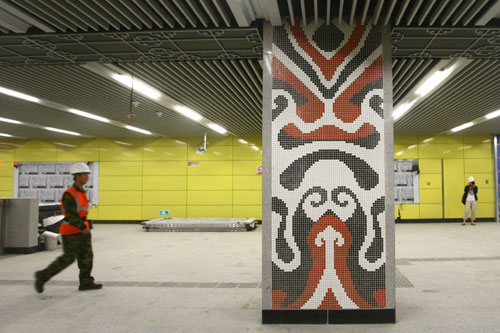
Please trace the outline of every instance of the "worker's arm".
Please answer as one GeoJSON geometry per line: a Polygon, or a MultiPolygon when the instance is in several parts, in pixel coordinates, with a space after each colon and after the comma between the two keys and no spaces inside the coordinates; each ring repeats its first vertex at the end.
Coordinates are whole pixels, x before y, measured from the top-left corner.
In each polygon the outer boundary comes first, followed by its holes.
{"type": "Polygon", "coordinates": [[[78,215],[77,210],[76,202],[75,201],[71,194],[67,193],[65,193],[62,198],[63,204],[66,214],[65,220],[69,222],[72,225],[78,228],[83,231],[87,228],[82,218],[78,215]]]}

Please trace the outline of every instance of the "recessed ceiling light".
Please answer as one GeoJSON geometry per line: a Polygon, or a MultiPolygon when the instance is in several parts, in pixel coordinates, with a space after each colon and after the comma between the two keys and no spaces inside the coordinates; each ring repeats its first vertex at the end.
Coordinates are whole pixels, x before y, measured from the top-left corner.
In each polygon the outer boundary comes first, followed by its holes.
{"type": "Polygon", "coordinates": [[[153,134],[149,131],[145,130],[135,127],[127,125],[127,126],[124,127],[130,130],[145,134],[149,135],[153,134]]]}
{"type": "Polygon", "coordinates": [[[200,114],[189,108],[184,106],[175,106],[174,109],[183,115],[195,121],[199,121],[203,119],[203,118],[200,114]]]}
{"type": "Polygon", "coordinates": [[[95,115],[90,113],[75,109],[69,109],[68,111],[74,114],[84,117],[107,123],[111,122],[110,121],[109,119],[95,115]]]}
{"type": "Polygon", "coordinates": [[[12,137],[12,135],[4,133],[0,133],[0,136],[5,137],[12,137]]]}
{"type": "Polygon", "coordinates": [[[21,124],[21,122],[19,121],[6,118],[0,117],[0,121],[3,122],[11,123],[16,124],[21,124]]]}
{"type": "Polygon", "coordinates": [[[80,136],[80,134],[76,132],[70,131],[65,130],[51,127],[45,127],[43,128],[50,131],[57,132],[72,135],[76,136],[80,136]]]}
{"type": "Polygon", "coordinates": [[[39,103],[40,101],[41,100],[37,98],[26,94],[9,89],[1,87],[0,88],[0,93],[4,94],[17,98],[25,100],[32,102],[39,103]]]}
{"type": "Polygon", "coordinates": [[[226,134],[227,132],[227,130],[219,125],[217,124],[212,123],[208,124],[208,127],[217,132],[222,134],[226,134]]]}
{"type": "Polygon", "coordinates": [[[400,118],[414,105],[416,101],[414,99],[413,101],[405,103],[399,106],[393,111],[392,115],[394,120],[396,120],[400,118]]]}
{"type": "Polygon", "coordinates": [[[112,78],[121,83],[131,88],[133,85],[133,89],[148,97],[152,99],[157,100],[161,97],[161,93],[156,89],[142,81],[132,77],[128,75],[121,75],[116,73],[112,74],[112,78]]]}
{"type": "Polygon", "coordinates": [[[431,91],[436,87],[445,79],[450,75],[455,68],[455,66],[451,66],[445,70],[441,70],[436,72],[429,77],[415,92],[417,94],[421,96],[422,97],[429,93],[431,91]]]}
{"type": "Polygon", "coordinates": [[[474,125],[474,123],[473,122],[470,122],[463,124],[452,129],[450,130],[453,132],[457,132],[470,127],[474,125]]]}
{"type": "Polygon", "coordinates": [[[490,119],[496,118],[496,117],[500,116],[500,110],[498,110],[493,112],[492,112],[486,115],[485,118],[490,119]]]}

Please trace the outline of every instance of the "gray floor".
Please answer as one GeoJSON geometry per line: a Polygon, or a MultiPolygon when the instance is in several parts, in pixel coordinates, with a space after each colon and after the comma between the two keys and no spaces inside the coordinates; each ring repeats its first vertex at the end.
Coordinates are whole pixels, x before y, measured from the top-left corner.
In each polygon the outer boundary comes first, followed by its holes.
{"type": "Polygon", "coordinates": [[[95,257],[94,276],[105,283],[105,289],[98,291],[80,292],[76,290],[77,268],[75,263],[46,286],[45,294],[36,295],[31,282],[34,270],[42,268],[59,254],[61,250],[24,255],[0,255],[0,332],[174,332],[271,332],[307,331],[384,332],[388,331],[409,332],[435,331],[440,332],[491,332],[500,330],[500,226],[495,223],[479,223],[475,227],[456,224],[420,224],[396,225],[397,253],[397,323],[393,325],[372,325],[264,326],[260,324],[261,316],[260,265],[261,237],[260,228],[253,232],[228,233],[146,233],[137,225],[97,225],[93,235],[95,257]]]}

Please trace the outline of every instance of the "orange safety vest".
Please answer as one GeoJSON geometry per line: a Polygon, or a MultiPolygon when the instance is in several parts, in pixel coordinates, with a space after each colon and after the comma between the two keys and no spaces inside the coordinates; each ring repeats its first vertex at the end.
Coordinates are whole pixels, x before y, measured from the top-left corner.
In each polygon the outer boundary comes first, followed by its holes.
{"type": "MultiPolygon", "coordinates": [[[[77,212],[80,217],[85,218],[87,217],[88,211],[89,202],[86,194],[79,191],[73,186],[72,186],[66,190],[63,195],[69,193],[74,199],[76,203],[77,212]]],[[[62,235],[70,235],[82,232],[82,230],[72,225],[65,219],[62,223],[60,227],[59,233],[62,235]]],[[[62,199],[61,198],[61,203],[62,213],[65,217],[67,216],[62,199]]],[[[84,221],[88,228],[89,226],[89,221],[84,221]]]]}

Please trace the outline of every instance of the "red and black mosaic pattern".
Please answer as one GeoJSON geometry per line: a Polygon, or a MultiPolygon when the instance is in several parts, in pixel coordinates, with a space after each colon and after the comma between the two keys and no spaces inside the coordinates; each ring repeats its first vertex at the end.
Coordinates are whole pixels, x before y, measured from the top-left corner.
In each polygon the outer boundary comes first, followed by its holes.
{"type": "Polygon", "coordinates": [[[272,117],[272,309],[335,309],[384,308],[386,304],[385,279],[385,214],[383,77],[381,31],[376,26],[364,25],[310,24],[304,27],[297,18],[295,26],[286,21],[282,27],[273,27],[272,98],[273,102],[272,117]]]}

